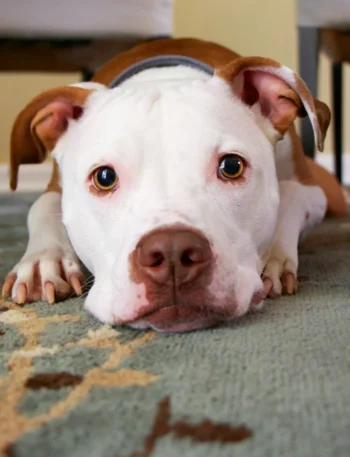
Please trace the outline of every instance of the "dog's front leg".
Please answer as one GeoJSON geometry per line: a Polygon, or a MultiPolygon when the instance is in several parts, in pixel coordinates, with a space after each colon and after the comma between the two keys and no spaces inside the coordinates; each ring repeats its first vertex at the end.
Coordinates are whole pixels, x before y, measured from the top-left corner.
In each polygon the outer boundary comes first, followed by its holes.
{"type": "Polygon", "coordinates": [[[3,296],[11,296],[14,301],[21,304],[38,300],[43,300],[51,303],[56,300],[66,298],[72,294],[73,290],[79,295],[81,294],[82,275],[78,259],[74,251],[62,222],[61,205],[61,195],[57,192],[46,192],[34,203],[30,209],[27,222],[29,231],[29,241],[25,254],[19,262],[6,277],[2,292],[3,296]]]}
{"type": "Polygon", "coordinates": [[[283,293],[292,294],[296,291],[298,262],[298,246],[300,238],[306,236],[310,229],[324,218],[327,206],[326,196],[319,186],[307,186],[295,181],[280,181],[280,204],[278,218],[277,228],[271,249],[263,274],[265,294],[272,298],[280,295],[283,293]]]}

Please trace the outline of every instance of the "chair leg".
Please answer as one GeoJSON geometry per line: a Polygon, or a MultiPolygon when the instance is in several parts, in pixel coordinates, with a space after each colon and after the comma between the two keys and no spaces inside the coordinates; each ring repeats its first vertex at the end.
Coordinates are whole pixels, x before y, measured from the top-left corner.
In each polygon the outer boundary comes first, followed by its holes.
{"type": "MultiPolygon", "coordinates": [[[[299,43],[299,73],[309,88],[313,96],[317,97],[318,71],[319,49],[319,32],[317,28],[311,27],[299,27],[298,31],[299,43]]],[[[310,157],[314,158],[315,154],[315,143],[313,130],[309,119],[306,118],[301,121],[301,138],[305,154],[310,157]]]]}
{"type": "Polygon", "coordinates": [[[332,67],[332,81],[333,103],[333,125],[334,133],[335,173],[339,181],[342,182],[342,115],[343,85],[342,62],[333,62],[332,67]]]}
{"type": "Polygon", "coordinates": [[[92,71],[88,69],[82,69],[81,74],[82,72],[82,82],[86,82],[90,81],[94,74],[93,71],[92,71]]]}

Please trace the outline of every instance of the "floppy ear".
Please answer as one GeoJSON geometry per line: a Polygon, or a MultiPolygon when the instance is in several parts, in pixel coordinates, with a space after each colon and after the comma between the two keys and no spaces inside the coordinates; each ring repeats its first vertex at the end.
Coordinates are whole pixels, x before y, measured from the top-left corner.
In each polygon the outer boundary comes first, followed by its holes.
{"type": "Polygon", "coordinates": [[[43,162],[46,158],[49,152],[53,150],[57,141],[66,130],[70,119],[77,119],[82,115],[85,103],[88,97],[94,89],[75,86],[65,86],[43,92],[32,100],[28,104],[20,113],[16,119],[12,129],[11,138],[10,167],[10,186],[13,191],[17,186],[18,171],[20,164],[34,164],[43,162]]]}
{"type": "Polygon", "coordinates": [[[308,115],[312,125],[318,150],[323,151],[325,137],[330,121],[330,111],[326,105],[313,97],[303,80],[290,69],[273,60],[260,57],[239,57],[216,72],[216,75],[227,81],[236,93],[249,107],[259,103],[262,115],[269,119],[276,131],[284,135],[297,117],[304,117],[308,115]]]}
{"type": "MultiPolygon", "coordinates": [[[[319,126],[321,133],[323,144],[326,137],[327,131],[329,127],[331,119],[331,112],[329,108],[325,103],[321,101],[316,98],[313,98],[314,102],[316,111],[316,114],[319,126]]],[[[323,146],[322,144],[322,149],[319,150],[323,152],[323,146]]]]}

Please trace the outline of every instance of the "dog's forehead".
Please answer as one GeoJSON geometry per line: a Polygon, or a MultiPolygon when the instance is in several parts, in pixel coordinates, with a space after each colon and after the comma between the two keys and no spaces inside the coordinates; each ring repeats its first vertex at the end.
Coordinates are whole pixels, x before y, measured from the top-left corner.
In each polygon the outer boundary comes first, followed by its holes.
{"type": "Polygon", "coordinates": [[[73,143],[75,138],[79,138],[78,145],[74,144],[76,157],[88,162],[108,161],[114,158],[123,162],[126,166],[131,165],[142,157],[151,158],[167,157],[167,163],[184,160],[188,163],[199,159],[207,160],[215,151],[222,152],[235,151],[250,155],[266,141],[249,111],[230,91],[229,87],[217,78],[207,81],[198,81],[173,87],[159,88],[150,88],[146,84],[139,87],[113,89],[93,94],[89,99],[85,115],[76,125],[70,136],[73,143]]]}

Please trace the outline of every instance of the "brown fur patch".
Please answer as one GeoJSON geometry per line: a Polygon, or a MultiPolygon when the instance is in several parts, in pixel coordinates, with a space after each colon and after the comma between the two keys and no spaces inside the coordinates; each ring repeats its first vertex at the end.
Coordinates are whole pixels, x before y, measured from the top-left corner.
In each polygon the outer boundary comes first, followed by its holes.
{"type": "Polygon", "coordinates": [[[324,143],[331,119],[331,112],[329,108],[325,103],[321,101],[316,98],[314,98],[314,103],[316,111],[316,113],[322,138],[322,143],[324,143]]]}
{"type": "Polygon", "coordinates": [[[83,380],[83,377],[78,375],[73,375],[67,372],[60,372],[56,373],[40,373],[33,376],[28,379],[25,385],[28,388],[32,390],[48,389],[51,390],[58,390],[64,387],[73,387],[80,384],[83,380]]]}
{"type": "Polygon", "coordinates": [[[224,444],[231,444],[244,441],[252,436],[252,431],[243,425],[236,427],[221,423],[215,424],[211,421],[207,419],[196,425],[189,424],[184,421],[178,421],[171,425],[171,406],[169,397],[165,397],[159,404],[157,414],[154,421],[152,429],[148,436],[146,437],[143,451],[130,454],[129,457],[150,457],[155,447],[158,440],[163,437],[173,433],[178,439],[189,438],[194,442],[201,443],[207,443],[218,442],[224,444]]]}
{"type": "Polygon", "coordinates": [[[5,307],[0,307],[0,313],[1,313],[5,312],[9,310],[9,308],[5,307]]]}
{"type": "Polygon", "coordinates": [[[5,334],[5,332],[1,330],[0,331],[0,336],[6,335],[5,334]]]}
{"type": "Polygon", "coordinates": [[[313,97],[307,86],[303,80],[299,76],[295,75],[296,90],[299,95],[309,106],[312,112],[316,113],[316,118],[310,120],[316,133],[316,141],[318,150],[322,152],[324,148],[324,142],[326,134],[329,124],[331,116],[330,111],[326,104],[313,97]]]}
{"type": "Polygon", "coordinates": [[[213,67],[214,69],[222,67],[238,57],[238,54],[223,46],[212,42],[196,39],[183,38],[179,39],[162,39],[151,42],[143,43],[123,53],[119,54],[106,63],[101,69],[97,71],[91,81],[93,81],[108,85],[120,73],[132,65],[142,60],[160,55],[182,55],[193,58],[213,67]]]}
{"type": "Polygon", "coordinates": [[[18,169],[21,164],[34,164],[44,162],[47,152],[39,139],[33,133],[31,126],[33,120],[38,114],[42,110],[51,102],[61,99],[70,101],[80,106],[84,104],[86,99],[92,91],[83,88],[66,86],[57,88],[43,92],[30,101],[17,117],[13,127],[11,135],[10,176],[10,186],[13,191],[17,188],[18,169]]]}
{"type": "Polygon", "coordinates": [[[217,76],[221,77],[229,83],[231,83],[233,78],[239,74],[245,69],[256,67],[272,67],[279,68],[281,65],[277,62],[271,59],[262,57],[254,56],[249,57],[241,57],[237,58],[233,61],[230,61],[226,66],[222,68],[217,72],[217,76]]]}

